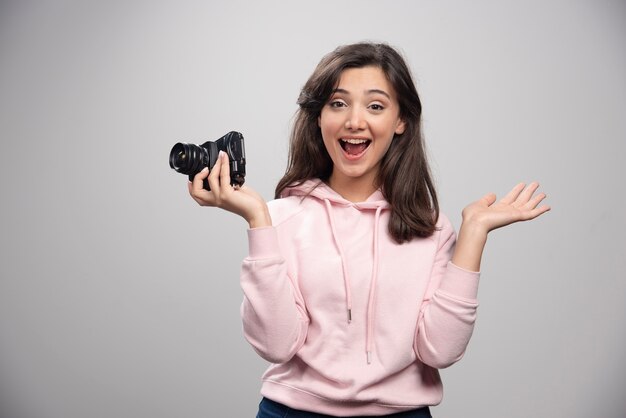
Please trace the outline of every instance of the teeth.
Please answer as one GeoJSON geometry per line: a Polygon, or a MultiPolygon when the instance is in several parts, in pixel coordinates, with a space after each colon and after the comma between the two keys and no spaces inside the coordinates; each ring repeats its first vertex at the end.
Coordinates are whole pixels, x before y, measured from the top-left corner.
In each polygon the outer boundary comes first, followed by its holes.
{"type": "Polygon", "coordinates": [[[347,142],[353,144],[361,144],[369,141],[365,139],[343,138],[341,138],[341,141],[347,142]]]}

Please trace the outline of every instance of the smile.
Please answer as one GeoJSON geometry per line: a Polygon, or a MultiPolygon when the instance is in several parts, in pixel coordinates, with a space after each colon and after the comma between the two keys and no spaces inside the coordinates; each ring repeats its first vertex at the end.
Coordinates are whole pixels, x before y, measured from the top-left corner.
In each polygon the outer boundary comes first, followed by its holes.
{"type": "Polygon", "coordinates": [[[367,149],[372,142],[370,139],[360,138],[341,138],[339,141],[341,146],[344,151],[348,156],[357,157],[363,154],[367,149]]]}

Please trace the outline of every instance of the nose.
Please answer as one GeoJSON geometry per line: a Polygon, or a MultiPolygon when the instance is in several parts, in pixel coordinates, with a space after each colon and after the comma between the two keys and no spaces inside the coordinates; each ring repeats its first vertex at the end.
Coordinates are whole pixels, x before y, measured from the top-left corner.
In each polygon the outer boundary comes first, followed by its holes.
{"type": "Polygon", "coordinates": [[[347,114],[347,118],[345,124],[345,128],[353,131],[357,130],[361,130],[365,129],[366,122],[363,113],[362,115],[362,110],[355,106],[350,109],[352,110],[347,114]]]}

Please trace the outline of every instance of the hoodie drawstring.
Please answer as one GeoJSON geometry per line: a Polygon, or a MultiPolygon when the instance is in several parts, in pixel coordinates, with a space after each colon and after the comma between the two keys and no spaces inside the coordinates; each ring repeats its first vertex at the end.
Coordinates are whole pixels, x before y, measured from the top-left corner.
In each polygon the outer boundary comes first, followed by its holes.
{"type": "Polygon", "coordinates": [[[372,344],[374,329],[374,317],[373,311],[375,303],[376,289],[376,285],[378,273],[379,249],[379,241],[378,236],[380,215],[383,207],[379,207],[376,209],[375,218],[373,244],[373,259],[372,276],[368,300],[367,315],[366,348],[367,364],[371,363],[372,344]]]}
{"type": "Polygon", "coordinates": [[[348,318],[348,323],[351,323],[352,317],[351,313],[352,309],[351,287],[349,278],[344,254],[343,249],[341,245],[337,236],[331,204],[328,199],[324,199],[329,218],[332,235],[334,240],[341,259],[344,281],[346,297],[347,312],[348,318]]]}
{"type": "MultiPolygon", "coordinates": [[[[378,205],[375,214],[373,244],[373,260],[372,275],[368,299],[366,321],[366,355],[367,363],[371,365],[372,344],[374,332],[374,311],[376,292],[376,288],[378,273],[379,249],[379,240],[378,235],[380,218],[383,207],[378,205]]],[[[342,246],[338,238],[331,204],[329,199],[324,199],[325,206],[327,210],[332,235],[341,259],[345,289],[348,318],[348,323],[351,323],[352,317],[351,313],[352,307],[351,285],[346,262],[345,254],[342,246]]]]}

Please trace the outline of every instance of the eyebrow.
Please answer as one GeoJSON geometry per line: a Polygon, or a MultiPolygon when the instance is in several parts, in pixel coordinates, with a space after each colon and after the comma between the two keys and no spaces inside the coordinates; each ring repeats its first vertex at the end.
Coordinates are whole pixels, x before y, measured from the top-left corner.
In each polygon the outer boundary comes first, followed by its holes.
{"type": "MultiPolygon", "coordinates": [[[[376,93],[381,94],[385,96],[390,99],[391,99],[390,95],[386,92],[384,90],[376,89],[370,89],[365,91],[367,92],[365,93],[371,94],[376,93]]],[[[350,93],[346,90],[341,88],[337,88],[333,90],[333,93],[339,93],[348,94],[350,93]]]]}

